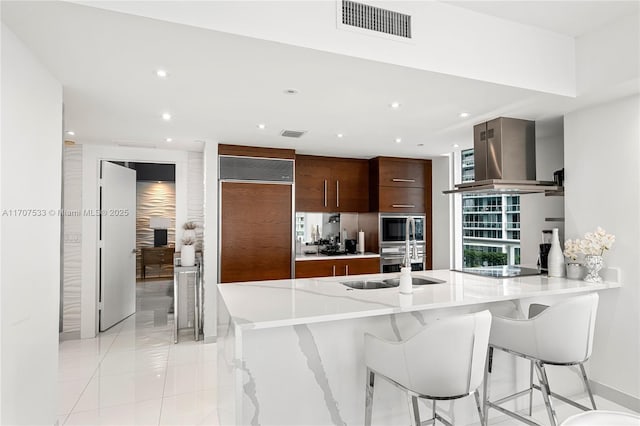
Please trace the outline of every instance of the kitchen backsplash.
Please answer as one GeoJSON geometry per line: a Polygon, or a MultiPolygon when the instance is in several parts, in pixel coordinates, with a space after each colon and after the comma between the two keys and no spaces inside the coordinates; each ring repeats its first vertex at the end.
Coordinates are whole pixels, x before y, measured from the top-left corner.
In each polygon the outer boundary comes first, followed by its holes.
{"type": "Polygon", "coordinates": [[[341,241],[343,232],[346,231],[346,239],[357,239],[358,229],[358,213],[324,213],[302,212],[296,212],[295,219],[296,240],[303,245],[320,240],[328,240],[335,241],[336,237],[341,241]]]}

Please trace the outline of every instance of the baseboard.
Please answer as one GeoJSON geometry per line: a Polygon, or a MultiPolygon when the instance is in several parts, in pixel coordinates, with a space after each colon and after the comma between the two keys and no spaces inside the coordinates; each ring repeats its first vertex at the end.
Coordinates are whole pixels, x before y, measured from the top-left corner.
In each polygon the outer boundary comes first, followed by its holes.
{"type": "Polygon", "coordinates": [[[203,340],[205,344],[214,343],[216,343],[217,339],[217,336],[204,336],[204,338],[203,340]]]}
{"type": "Polygon", "coordinates": [[[59,333],[59,342],[70,340],[76,340],[81,339],[81,335],[80,331],[73,331],[71,332],[63,332],[59,333]]]}
{"type": "Polygon", "coordinates": [[[630,395],[619,390],[595,381],[589,380],[593,393],[619,405],[634,411],[636,412],[640,412],[640,398],[630,395]]]}

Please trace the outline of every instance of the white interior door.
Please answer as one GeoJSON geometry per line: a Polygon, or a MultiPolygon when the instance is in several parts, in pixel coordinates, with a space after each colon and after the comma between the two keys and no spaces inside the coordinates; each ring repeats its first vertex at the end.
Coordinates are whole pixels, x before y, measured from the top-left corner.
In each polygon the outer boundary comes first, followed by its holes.
{"type": "Polygon", "coordinates": [[[136,304],[135,272],[136,252],[136,174],[134,170],[105,161],[102,161],[101,199],[101,218],[100,277],[100,331],[104,331],[135,312],[136,304]]]}

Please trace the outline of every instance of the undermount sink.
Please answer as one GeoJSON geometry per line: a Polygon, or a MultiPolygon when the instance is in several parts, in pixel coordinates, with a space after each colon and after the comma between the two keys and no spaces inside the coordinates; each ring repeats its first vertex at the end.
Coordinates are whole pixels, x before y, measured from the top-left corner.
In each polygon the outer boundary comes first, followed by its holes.
{"type": "MultiPolygon", "coordinates": [[[[389,278],[391,279],[379,280],[359,280],[340,282],[345,286],[356,289],[376,289],[398,287],[400,280],[399,278],[389,278]]],[[[412,285],[423,285],[444,283],[446,281],[430,278],[412,277],[412,285]]]]}

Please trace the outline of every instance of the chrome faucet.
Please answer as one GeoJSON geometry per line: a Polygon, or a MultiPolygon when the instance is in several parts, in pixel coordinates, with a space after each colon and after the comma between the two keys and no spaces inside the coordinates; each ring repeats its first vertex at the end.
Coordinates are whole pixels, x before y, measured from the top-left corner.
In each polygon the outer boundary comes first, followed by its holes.
{"type": "Polygon", "coordinates": [[[415,221],[413,217],[408,217],[406,221],[405,238],[405,251],[402,263],[402,267],[410,267],[412,260],[416,260],[418,258],[418,254],[416,238],[416,228],[415,221]],[[411,226],[413,230],[413,245],[410,244],[411,226]]]}

